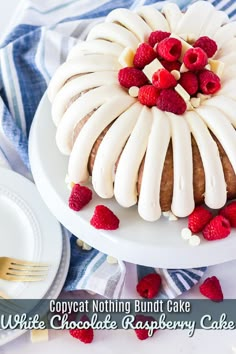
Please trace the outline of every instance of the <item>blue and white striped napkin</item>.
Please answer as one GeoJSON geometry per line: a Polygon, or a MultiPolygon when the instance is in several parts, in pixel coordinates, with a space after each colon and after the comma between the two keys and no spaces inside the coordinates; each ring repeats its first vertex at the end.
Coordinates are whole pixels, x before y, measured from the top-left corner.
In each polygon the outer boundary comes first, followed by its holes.
{"type": "MultiPolygon", "coordinates": [[[[6,34],[0,43],[0,81],[1,85],[0,98],[0,165],[10,168],[27,177],[31,178],[28,156],[28,136],[30,127],[39,102],[48,85],[50,78],[57,68],[66,58],[68,51],[78,40],[85,39],[88,32],[95,23],[102,20],[110,11],[118,7],[124,7],[133,9],[138,6],[154,4],[159,10],[166,1],[144,0],[52,0],[48,1],[36,0],[22,0],[18,9],[17,14],[13,19],[6,34]]],[[[160,297],[174,298],[189,289],[200,280],[206,268],[183,270],[174,269],[170,270],[156,269],[128,264],[120,261],[112,265],[106,262],[106,256],[96,250],[84,251],[76,245],[76,238],[72,235],[71,240],[72,257],[68,277],[64,289],[68,291],[86,289],[110,298],[116,298],[120,296],[136,297],[135,286],[139,278],[148,273],[156,271],[162,275],[163,281],[163,287],[160,297]]],[[[231,18],[236,18],[236,0],[210,0],[217,8],[226,11],[231,18]]],[[[191,2],[187,0],[174,0],[183,9],[191,2]]]]}

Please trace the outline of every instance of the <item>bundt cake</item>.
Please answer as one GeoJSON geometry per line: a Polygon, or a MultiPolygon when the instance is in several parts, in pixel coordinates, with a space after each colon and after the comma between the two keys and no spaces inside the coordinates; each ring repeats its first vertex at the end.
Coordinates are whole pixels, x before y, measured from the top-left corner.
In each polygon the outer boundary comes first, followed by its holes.
{"type": "Polygon", "coordinates": [[[154,221],[160,217],[162,211],[172,211],[176,216],[185,217],[192,212],[196,204],[204,203],[209,207],[215,209],[223,207],[227,200],[236,197],[236,22],[230,22],[226,14],[215,9],[209,2],[200,1],[193,3],[183,14],[176,4],[170,3],[166,4],[161,12],[153,6],[144,6],[135,11],[124,9],[116,9],[107,16],[104,22],[95,25],[89,33],[86,41],[80,41],[72,48],[65,63],[57,69],[48,87],[48,96],[52,104],[52,118],[57,128],[56,141],[60,152],[69,156],[68,174],[74,183],[86,183],[90,175],[94,190],[101,198],[115,198],[122,207],[131,207],[137,203],[140,216],[145,220],[154,221]]]}

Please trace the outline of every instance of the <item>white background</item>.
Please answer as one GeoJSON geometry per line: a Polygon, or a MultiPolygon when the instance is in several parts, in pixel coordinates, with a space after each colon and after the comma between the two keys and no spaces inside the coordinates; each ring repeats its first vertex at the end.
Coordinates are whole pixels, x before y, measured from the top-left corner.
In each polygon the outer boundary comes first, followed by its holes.
{"type": "MultiPolygon", "coordinates": [[[[137,339],[133,331],[127,331],[119,330],[117,331],[96,331],[94,342],[89,345],[85,345],[70,337],[66,331],[50,331],[49,336],[49,342],[43,343],[31,344],[29,333],[10,343],[0,348],[0,354],[50,354],[48,353],[63,354],[67,353],[74,354],[82,353],[85,354],[108,354],[112,353],[116,354],[127,353],[144,354],[142,353],[182,354],[224,354],[233,353],[232,346],[236,346],[236,340],[235,331],[223,331],[219,332],[198,330],[193,338],[189,339],[186,332],[182,331],[161,331],[152,338],[142,342],[137,339]]],[[[235,277],[236,271],[236,261],[213,267],[208,270],[207,275],[217,275],[221,281],[225,296],[229,298],[236,298],[236,281],[235,277]]],[[[0,36],[1,38],[9,22],[14,11],[19,4],[19,0],[0,0],[0,36]]],[[[193,298],[199,296],[198,285],[184,297],[188,298],[193,298]]],[[[132,279],[128,280],[132,282],[132,279]]]]}

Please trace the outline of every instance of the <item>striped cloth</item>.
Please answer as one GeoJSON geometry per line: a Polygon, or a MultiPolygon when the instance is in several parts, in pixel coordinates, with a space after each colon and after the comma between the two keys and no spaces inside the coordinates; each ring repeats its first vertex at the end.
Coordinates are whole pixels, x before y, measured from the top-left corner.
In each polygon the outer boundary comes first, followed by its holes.
{"type": "MultiPolygon", "coordinates": [[[[85,39],[92,26],[103,19],[110,11],[118,7],[124,7],[132,9],[142,5],[147,5],[155,3],[155,7],[160,9],[166,1],[144,0],[50,0],[46,1],[38,0],[21,0],[18,10],[0,44],[0,79],[1,83],[0,100],[0,165],[10,168],[27,177],[32,179],[28,157],[28,135],[35,111],[52,75],[56,69],[66,58],[68,52],[79,39],[85,39]]],[[[66,291],[85,289],[90,290],[110,298],[116,298],[121,296],[136,297],[135,288],[137,280],[145,274],[156,271],[162,275],[163,285],[160,297],[167,298],[174,298],[189,289],[200,280],[206,268],[183,270],[174,269],[170,270],[156,269],[127,264],[121,261],[114,265],[107,264],[106,256],[96,250],[84,251],[76,245],[76,238],[71,236],[71,262],[68,276],[65,286],[66,291]]],[[[236,0],[209,0],[219,9],[225,11],[232,19],[236,18],[236,0]]],[[[183,10],[188,4],[189,0],[174,0],[183,10]]]]}

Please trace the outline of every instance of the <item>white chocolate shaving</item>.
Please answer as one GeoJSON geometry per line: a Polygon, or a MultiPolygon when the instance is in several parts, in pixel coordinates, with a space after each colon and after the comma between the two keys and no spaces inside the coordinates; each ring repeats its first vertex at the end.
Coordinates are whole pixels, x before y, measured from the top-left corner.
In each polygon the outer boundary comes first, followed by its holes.
{"type": "Polygon", "coordinates": [[[158,70],[163,68],[162,64],[161,63],[158,59],[154,59],[151,63],[145,66],[143,70],[144,73],[151,82],[152,82],[152,77],[154,73],[158,70]]]}
{"type": "Polygon", "coordinates": [[[48,341],[48,329],[38,330],[34,330],[34,329],[30,331],[30,336],[32,344],[33,343],[44,342],[48,341]]]}
{"type": "Polygon", "coordinates": [[[200,245],[201,241],[200,237],[196,235],[192,235],[190,239],[189,240],[189,245],[192,246],[196,246],[200,245]]]}
{"type": "Polygon", "coordinates": [[[191,101],[190,100],[190,96],[186,90],[179,84],[175,87],[175,91],[182,97],[185,102],[191,101]]]}
{"type": "Polygon", "coordinates": [[[218,60],[209,59],[210,68],[211,68],[210,70],[214,72],[218,77],[219,75],[219,78],[221,78],[223,74],[225,65],[224,63],[218,60]]]}
{"type": "Polygon", "coordinates": [[[136,98],[134,97],[138,97],[139,89],[139,87],[135,86],[133,86],[129,88],[129,92],[128,90],[130,96],[136,98]]]}
{"type": "Polygon", "coordinates": [[[185,240],[189,240],[191,238],[192,234],[191,230],[188,228],[183,228],[181,231],[181,237],[185,240]]]}
{"type": "Polygon", "coordinates": [[[117,264],[118,262],[118,260],[116,258],[109,255],[108,255],[106,259],[109,264],[117,264]]]}
{"type": "Polygon", "coordinates": [[[190,100],[191,105],[195,108],[199,107],[201,103],[201,99],[199,97],[195,98],[197,97],[192,97],[190,100]]]}
{"type": "Polygon", "coordinates": [[[172,70],[171,73],[177,81],[180,79],[181,75],[179,71],[177,70],[172,70]]]}
{"type": "Polygon", "coordinates": [[[121,52],[121,53],[118,59],[118,61],[121,65],[123,67],[132,67],[133,65],[133,61],[135,53],[134,52],[131,48],[127,47],[121,52]]]}

